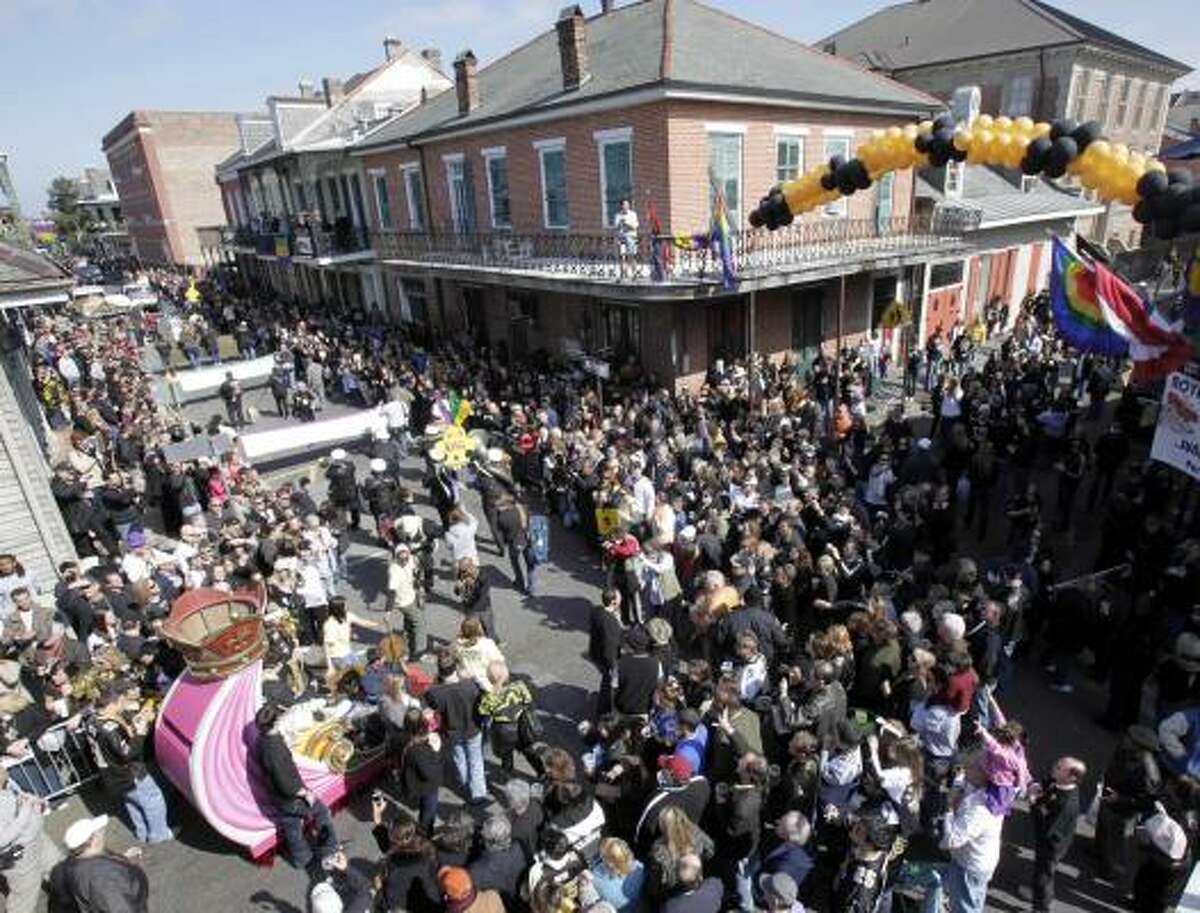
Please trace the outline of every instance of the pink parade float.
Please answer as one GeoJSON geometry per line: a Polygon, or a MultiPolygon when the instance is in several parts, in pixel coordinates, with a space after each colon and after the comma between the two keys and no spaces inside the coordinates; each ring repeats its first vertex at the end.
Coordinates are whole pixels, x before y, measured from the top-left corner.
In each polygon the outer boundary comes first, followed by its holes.
{"type": "MultiPolygon", "coordinates": [[[[156,758],[164,773],[218,833],[247,849],[251,859],[260,860],[273,850],[278,837],[272,807],[256,760],[254,715],[262,703],[263,657],[268,646],[264,620],[266,591],[262,589],[229,593],[213,589],[191,590],[175,601],[163,632],[183,654],[189,666],[167,692],[155,729],[156,758]]],[[[316,722],[298,736],[292,750],[303,781],[330,809],[337,808],[351,792],[381,774],[385,763],[384,749],[357,752],[336,721],[316,722]]]]}

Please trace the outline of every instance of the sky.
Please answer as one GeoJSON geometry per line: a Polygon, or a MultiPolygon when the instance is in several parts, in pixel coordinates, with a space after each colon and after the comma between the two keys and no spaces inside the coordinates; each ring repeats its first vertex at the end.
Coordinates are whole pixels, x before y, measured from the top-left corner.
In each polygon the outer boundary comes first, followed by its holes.
{"type": "MultiPolygon", "coordinates": [[[[48,184],[58,174],[76,175],[87,165],[105,165],[100,138],[132,109],[261,111],[265,95],[294,92],[299,79],[350,75],[383,61],[382,37],[395,34],[408,46],[441,48],[447,64],[461,50],[470,46],[482,65],[550,26],[567,0],[227,0],[0,0],[0,59],[5,80],[0,96],[0,150],[9,152],[9,165],[24,212],[36,213],[44,209],[48,184]]],[[[1053,0],[1061,8],[1179,60],[1200,68],[1200,29],[1196,28],[1195,0],[1053,0]]],[[[812,42],[888,4],[886,0],[706,0],[800,41],[812,42]]],[[[581,0],[588,15],[599,9],[599,0],[581,0]]],[[[1200,89],[1200,74],[1192,73],[1182,84],[1200,89]]]]}

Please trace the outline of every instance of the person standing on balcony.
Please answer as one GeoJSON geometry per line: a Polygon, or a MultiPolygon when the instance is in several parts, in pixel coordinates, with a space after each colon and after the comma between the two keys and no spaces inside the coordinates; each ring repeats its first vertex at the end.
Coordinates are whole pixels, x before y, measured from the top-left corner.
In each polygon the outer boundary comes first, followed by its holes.
{"type": "Polygon", "coordinates": [[[617,235],[618,250],[621,278],[625,278],[627,274],[632,277],[636,272],[636,265],[635,260],[638,250],[638,242],[639,220],[628,199],[621,201],[618,213],[613,220],[617,235]]]}

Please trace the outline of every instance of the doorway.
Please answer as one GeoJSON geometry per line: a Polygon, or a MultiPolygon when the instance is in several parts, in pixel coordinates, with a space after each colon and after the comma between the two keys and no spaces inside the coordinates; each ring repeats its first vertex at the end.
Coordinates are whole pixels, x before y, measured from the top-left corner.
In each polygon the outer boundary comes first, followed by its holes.
{"type": "Polygon", "coordinates": [[[808,286],[794,290],[792,300],[792,347],[795,352],[801,369],[806,372],[811,368],[813,362],[820,353],[823,333],[824,286],[808,286]]]}
{"type": "Polygon", "coordinates": [[[717,359],[731,360],[743,357],[746,353],[746,317],[747,307],[745,298],[736,298],[711,302],[706,311],[709,365],[717,359]]]}

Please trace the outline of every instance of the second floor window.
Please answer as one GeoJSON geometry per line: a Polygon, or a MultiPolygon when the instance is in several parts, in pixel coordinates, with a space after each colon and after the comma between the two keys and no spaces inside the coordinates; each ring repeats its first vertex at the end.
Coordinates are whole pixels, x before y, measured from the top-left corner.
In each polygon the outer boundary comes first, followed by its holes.
{"type": "Polygon", "coordinates": [[[1085,69],[1076,70],[1074,78],[1073,92],[1071,102],[1071,118],[1077,121],[1082,121],[1086,113],[1091,83],[1091,73],[1085,69]]]}
{"type": "Polygon", "coordinates": [[[796,179],[803,168],[803,138],[798,136],[777,136],[776,141],[776,182],[781,183],[796,179]]]}
{"type": "Polygon", "coordinates": [[[308,208],[308,203],[303,183],[297,180],[294,184],[294,201],[299,212],[306,212],[308,208]]]}
{"type": "Polygon", "coordinates": [[[1146,120],[1147,100],[1151,93],[1152,84],[1146,82],[1142,82],[1137,90],[1136,102],[1130,125],[1133,128],[1141,128],[1145,126],[1146,120]]]}
{"type": "Polygon", "coordinates": [[[542,146],[539,150],[540,166],[542,183],[544,227],[554,229],[568,228],[569,224],[565,146],[561,145],[542,146]]]}
{"type": "Polygon", "coordinates": [[[502,153],[487,154],[486,163],[492,225],[493,228],[510,228],[512,227],[506,154],[502,153]]]}
{"type": "Polygon", "coordinates": [[[1032,110],[1034,80],[1032,76],[1025,75],[1013,77],[1006,86],[1006,98],[1004,106],[1004,114],[1010,117],[1018,117],[1031,114],[1032,110]]]}
{"type": "Polygon", "coordinates": [[[376,174],[373,179],[380,227],[388,229],[393,228],[391,209],[386,178],[381,174],[376,174]]]}
{"type": "Polygon", "coordinates": [[[343,205],[339,191],[339,185],[336,177],[330,177],[326,180],[329,193],[329,206],[328,221],[332,222],[336,217],[344,212],[343,205]]]}
{"type": "Polygon", "coordinates": [[[1105,74],[1096,74],[1096,111],[1095,118],[1102,127],[1107,127],[1109,114],[1110,82],[1105,74]]]}
{"type": "Polygon", "coordinates": [[[876,183],[877,192],[876,209],[876,220],[877,230],[882,234],[888,230],[893,211],[893,194],[895,177],[894,173],[888,173],[881,176],[876,183]]]}
{"type": "Polygon", "coordinates": [[[601,141],[599,148],[603,197],[602,202],[602,217],[605,227],[612,227],[623,200],[629,200],[633,205],[632,194],[632,148],[630,138],[601,141]]]}
{"type": "Polygon", "coordinates": [[[710,179],[714,185],[710,192],[710,207],[715,205],[718,192],[723,195],[728,214],[729,225],[732,230],[738,230],[741,224],[742,151],[744,139],[740,133],[726,133],[714,132],[708,134],[710,179]]]}
{"type": "Polygon", "coordinates": [[[1121,80],[1121,85],[1117,92],[1117,103],[1114,121],[1114,127],[1121,128],[1125,126],[1129,105],[1130,96],[1132,91],[1132,80],[1128,78],[1121,80]]]}
{"type": "Polygon", "coordinates": [[[452,224],[455,232],[466,233],[474,231],[474,211],[469,166],[464,157],[446,158],[447,179],[452,224]]]}
{"type": "MultiPolygon", "coordinates": [[[[824,141],[824,157],[826,161],[835,156],[841,156],[848,159],[850,155],[851,140],[850,136],[825,136],[824,141]]],[[[846,198],[842,198],[826,204],[823,210],[825,217],[846,217],[848,210],[846,198]]]]}
{"type": "Polygon", "coordinates": [[[403,169],[403,175],[406,200],[409,216],[409,228],[414,231],[420,231],[424,229],[424,193],[420,169],[415,167],[403,169]]]}

